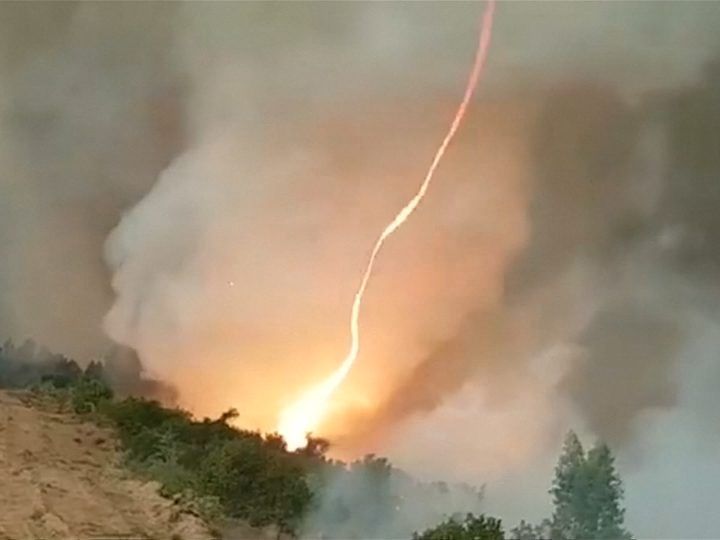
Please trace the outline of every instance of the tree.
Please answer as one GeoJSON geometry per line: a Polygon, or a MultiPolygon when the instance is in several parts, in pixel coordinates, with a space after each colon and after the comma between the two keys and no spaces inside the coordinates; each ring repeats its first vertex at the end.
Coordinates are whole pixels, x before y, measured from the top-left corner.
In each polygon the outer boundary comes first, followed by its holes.
{"type": "Polygon", "coordinates": [[[510,532],[510,538],[513,540],[547,540],[551,538],[551,521],[545,518],[539,525],[533,525],[523,520],[514,528],[510,532]]]}
{"type": "Polygon", "coordinates": [[[604,444],[599,444],[588,453],[586,464],[591,489],[588,495],[589,499],[588,506],[592,511],[589,524],[592,528],[593,537],[600,539],[619,539],[630,538],[630,534],[623,527],[625,509],[620,507],[623,496],[622,483],[614,465],[614,459],[608,446],[604,444]]]}
{"type": "Polygon", "coordinates": [[[330,442],[326,439],[318,437],[308,436],[306,446],[295,451],[298,454],[308,458],[322,462],[325,458],[324,457],[330,447],[330,442]]]}
{"type": "Polygon", "coordinates": [[[97,379],[82,377],[78,382],[71,387],[71,396],[73,408],[76,413],[87,413],[96,411],[98,406],[101,402],[111,400],[113,396],[112,390],[103,382],[97,379]]]}
{"type": "Polygon", "coordinates": [[[413,540],[504,540],[504,535],[501,525],[501,520],[490,517],[485,517],[484,515],[476,516],[468,513],[464,519],[460,519],[453,517],[443,522],[432,528],[425,530],[422,534],[413,533],[413,540]]]}
{"type": "Polygon", "coordinates": [[[554,510],[551,525],[550,535],[554,539],[562,540],[591,539],[624,539],[632,537],[623,527],[624,510],[621,506],[623,495],[622,484],[614,465],[614,459],[608,446],[604,444],[598,444],[586,454],[576,434],[571,431],[567,436],[555,472],[555,476],[550,492],[553,497],[554,510]]]}
{"type": "Polygon", "coordinates": [[[85,369],[84,374],[87,378],[100,380],[105,382],[105,376],[103,363],[99,361],[92,360],[85,369]]]}
{"type": "Polygon", "coordinates": [[[283,532],[292,532],[300,521],[310,502],[312,496],[301,470],[293,464],[286,453],[270,450],[265,447],[261,438],[239,437],[234,440],[224,441],[212,445],[198,469],[198,486],[201,492],[217,497],[228,515],[245,519],[253,526],[265,526],[273,523],[278,525],[283,532]]]}
{"type": "Polygon", "coordinates": [[[579,439],[574,432],[570,431],[567,435],[555,471],[555,475],[550,492],[553,498],[554,511],[552,518],[552,538],[572,539],[580,537],[581,526],[580,522],[585,512],[584,504],[585,484],[584,474],[585,452],[579,439]]]}

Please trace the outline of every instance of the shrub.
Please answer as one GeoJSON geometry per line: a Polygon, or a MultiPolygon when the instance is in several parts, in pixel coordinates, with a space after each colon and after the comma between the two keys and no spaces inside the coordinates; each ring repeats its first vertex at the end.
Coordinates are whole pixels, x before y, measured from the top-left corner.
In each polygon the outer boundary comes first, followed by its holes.
{"type": "Polygon", "coordinates": [[[504,534],[501,527],[501,521],[492,517],[478,516],[468,513],[464,519],[451,518],[430,529],[428,529],[421,534],[415,533],[412,540],[504,540],[504,534]]]}
{"type": "Polygon", "coordinates": [[[93,378],[81,377],[76,384],[71,386],[71,401],[73,409],[76,413],[82,414],[96,411],[100,403],[112,399],[113,394],[110,388],[101,381],[93,378]]]}

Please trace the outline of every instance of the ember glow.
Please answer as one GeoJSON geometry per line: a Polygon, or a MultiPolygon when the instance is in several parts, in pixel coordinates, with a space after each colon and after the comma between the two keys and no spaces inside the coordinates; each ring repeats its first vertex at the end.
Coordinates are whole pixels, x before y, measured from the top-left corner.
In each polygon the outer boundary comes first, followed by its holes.
{"type": "Polygon", "coordinates": [[[387,238],[401,226],[415,210],[424,197],[440,162],[446,150],[459,128],[478,83],[487,55],[491,37],[495,0],[489,0],[482,16],[477,51],[462,101],[459,106],[448,131],[437,150],[421,185],[418,191],[385,228],[376,241],[352,305],[350,323],[350,347],[347,354],[337,370],[321,383],[307,392],[297,401],[282,411],[277,431],[285,438],[289,449],[296,449],[304,446],[307,440],[307,435],[315,430],[323,418],[332,395],[346,378],[355,362],[360,351],[359,314],[363,298],[376,258],[387,238]]]}

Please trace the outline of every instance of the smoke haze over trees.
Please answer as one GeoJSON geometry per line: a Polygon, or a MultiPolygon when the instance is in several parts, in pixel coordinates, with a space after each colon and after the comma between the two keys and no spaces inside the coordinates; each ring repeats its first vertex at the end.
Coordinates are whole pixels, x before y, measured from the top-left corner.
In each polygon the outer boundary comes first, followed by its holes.
{"type": "Polygon", "coordinates": [[[233,529],[226,519],[241,519],[252,527],[274,526],[281,533],[312,538],[325,537],[372,538],[409,537],[414,530],[425,527],[455,512],[479,511],[483,492],[470,486],[420,482],[390,464],[387,459],[369,455],[347,464],[326,458],[329,442],[311,437],[307,447],[289,453],[281,436],[239,429],[230,424],[239,416],[235,409],[227,410],[216,419],[197,420],[181,409],[163,407],[159,402],[138,396],[155,382],[144,379],[130,384],[127,367],[118,387],[124,392],[131,386],[136,394],[131,396],[115,393],[109,385],[118,369],[112,363],[91,362],[83,372],[74,360],[36,348],[29,340],[17,349],[9,340],[0,351],[0,389],[24,389],[31,404],[35,400],[61,413],[70,411],[105,425],[109,422],[116,430],[124,451],[126,464],[141,477],[160,482],[163,494],[187,505],[214,526],[233,529]]]}
{"type": "MultiPolygon", "coordinates": [[[[34,343],[29,340],[17,349],[9,340],[0,353],[0,388],[25,389],[24,402],[62,414],[71,411],[87,420],[114,427],[124,452],[124,461],[139,477],[159,481],[162,493],[201,517],[224,538],[232,538],[237,518],[253,527],[275,527],[276,533],[305,538],[410,538],[417,540],[501,540],[505,537],[500,520],[479,514],[483,506],[483,491],[471,486],[421,482],[372,453],[348,464],[327,458],[328,440],[310,437],[307,447],[290,452],[281,436],[239,429],[230,424],[240,415],[232,408],[215,419],[198,420],[182,409],[162,407],[157,401],[131,396],[119,399],[109,385],[104,363],[91,362],[83,372],[75,361],[43,349],[37,351],[34,343]]],[[[624,529],[623,486],[614,466],[614,458],[606,444],[598,444],[586,454],[574,431],[567,435],[550,491],[554,507],[553,516],[534,527],[523,521],[508,534],[519,540],[591,540],[631,538],[624,529]]]]}
{"type": "Polygon", "coordinates": [[[100,361],[91,361],[84,369],[73,359],[68,358],[61,354],[50,352],[47,348],[38,346],[32,339],[25,340],[20,346],[16,346],[9,338],[0,347],[0,388],[24,388],[48,381],[61,386],[70,384],[83,375],[102,381],[110,387],[119,396],[134,396],[155,399],[167,405],[175,405],[177,396],[175,389],[165,383],[148,377],[136,355],[132,351],[118,347],[114,348],[100,361]]]}

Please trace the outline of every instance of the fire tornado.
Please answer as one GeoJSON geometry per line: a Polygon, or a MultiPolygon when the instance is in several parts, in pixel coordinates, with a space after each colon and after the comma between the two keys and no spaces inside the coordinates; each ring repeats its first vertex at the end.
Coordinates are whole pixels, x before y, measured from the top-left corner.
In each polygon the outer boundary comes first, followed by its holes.
{"type": "Polygon", "coordinates": [[[488,0],[481,19],[477,51],[462,100],[452,121],[448,131],[437,150],[422,183],[417,192],[384,229],[374,245],[352,305],[350,321],[350,347],[344,359],[337,369],[326,379],[306,392],[299,400],[281,412],[278,430],[291,450],[299,448],[306,444],[307,436],[320,422],[325,412],[329,399],[348,375],[358,356],[360,348],[359,317],[363,297],[373,270],[375,261],[386,240],[390,236],[410,217],[424,197],[434,176],[437,168],[462,121],[477,85],[484,66],[490,44],[495,6],[495,0],[488,0]]]}

